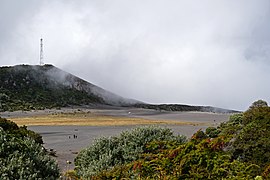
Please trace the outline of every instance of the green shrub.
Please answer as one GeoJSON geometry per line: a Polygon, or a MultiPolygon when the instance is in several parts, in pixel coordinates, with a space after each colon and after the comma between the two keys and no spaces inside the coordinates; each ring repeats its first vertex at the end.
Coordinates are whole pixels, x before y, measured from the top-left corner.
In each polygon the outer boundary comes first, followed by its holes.
{"type": "Polygon", "coordinates": [[[16,137],[12,134],[9,134],[0,127],[0,145],[1,143],[0,150],[0,179],[49,179],[55,179],[59,178],[60,174],[59,169],[55,161],[50,158],[45,152],[42,146],[36,143],[32,139],[26,138],[20,138],[16,137]]]}
{"type": "Polygon", "coordinates": [[[42,136],[35,132],[30,130],[28,130],[26,126],[18,127],[17,124],[12,121],[0,117],[0,127],[5,131],[9,133],[14,135],[14,136],[23,138],[24,137],[29,137],[35,141],[36,143],[43,144],[42,136]]]}
{"type": "MultiPolygon", "coordinates": [[[[237,160],[231,160],[231,156],[222,150],[225,143],[223,138],[219,137],[212,139],[208,138],[197,141],[192,140],[186,143],[171,149],[164,146],[158,151],[151,151],[151,153],[145,153],[140,159],[124,165],[117,166],[110,170],[101,172],[95,175],[93,179],[214,179],[212,180],[221,179],[252,179],[259,175],[259,165],[244,163],[237,160]]],[[[151,150],[154,145],[150,146],[151,150]]],[[[160,142],[156,142],[158,146],[160,142]]]]}
{"type": "Polygon", "coordinates": [[[15,123],[12,121],[8,120],[4,118],[1,118],[0,116],[0,128],[1,126],[3,130],[6,131],[11,131],[18,130],[19,128],[16,123],[15,123]]]}
{"type": "Polygon", "coordinates": [[[220,132],[221,131],[214,127],[208,127],[205,132],[207,136],[208,135],[210,138],[214,138],[218,136],[220,132]]]}
{"type": "Polygon", "coordinates": [[[253,102],[251,106],[250,105],[249,110],[256,108],[267,107],[268,107],[268,103],[266,101],[262,100],[258,100],[254,102],[253,102]]]}
{"type": "Polygon", "coordinates": [[[227,148],[232,154],[232,158],[244,162],[256,164],[261,167],[260,168],[261,173],[270,163],[270,151],[269,153],[270,145],[270,108],[265,101],[260,100],[253,102],[247,111],[239,114],[235,114],[231,116],[228,122],[222,124],[217,128],[222,132],[219,134],[230,140],[230,143],[228,143],[227,148]]]}
{"type": "Polygon", "coordinates": [[[252,105],[246,112],[232,115],[228,122],[222,123],[218,128],[208,127],[205,133],[201,130],[197,131],[187,143],[176,146],[172,144],[161,141],[152,142],[147,145],[143,155],[139,159],[123,165],[118,165],[111,169],[100,172],[94,175],[92,179],[255,179],[270,179],[270,130],[270,108],[265,101],[255,101],[252,105]]]}
{"type": "Polygon", "coordinates": [[[238,114],[234,114],[230,116],[229,121],[221,123],[221,125],[217,128],[220,132],[220,135],[223,135],[229,137],[234,136],[239,133],[240,129],[241,130],[243,126],[243,113],[236,113],[238,114]]]}
{"type": "Polygon", "coordinates": [[[134,129],[130,131],[126,131],[122,132],[119,136],[107,137],[100,138],[95,140],[94,144],[83,150],[79,153],[75,160],[76,170],[79,176],[84,178],[88,178],[98,172],[109,169],[116,165],[127,163],[138,159],[142,153],[146,151],[146,144],[152,141],[175,141],[180,144],[186,141],[186,138],[182,136],[174,136],[172,130],[167,128],[162,128],[154,126],[149,126],[147,127],[139,127],[134,129]]]}
{"type": "Polygon", "coordinates": [[[43,140],[41,135],[31,130],[29,130],[28,131],[27,126],[23,126],[18,128],[20,129],[14,132],[14,133],[22,137],[29,137],[35,141],[36,143],[43,144],[43,140]]]}
{"type": "Polygon", "coordinates": [[[251,162],[257,164],[263,168],[270,164],[270,150],[269,152],[270,146],[270,107],[257,107],[247,110],[249,111],[244,112],[243,121],[244,122],[243,126],[237,135],[236,134],[235,140],[233,143],[233,151],[234,157],[246,162],[251,162]]]}

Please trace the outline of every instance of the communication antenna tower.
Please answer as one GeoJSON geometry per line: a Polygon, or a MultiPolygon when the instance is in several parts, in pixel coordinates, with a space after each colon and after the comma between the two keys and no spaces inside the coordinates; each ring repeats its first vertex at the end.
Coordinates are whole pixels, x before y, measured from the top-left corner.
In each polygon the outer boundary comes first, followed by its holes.
{"type": "Polygon", "coordinates": [[[43,40],[41,37],[40,42],[40,65],[44,65],[43,52],[43,40]]]}

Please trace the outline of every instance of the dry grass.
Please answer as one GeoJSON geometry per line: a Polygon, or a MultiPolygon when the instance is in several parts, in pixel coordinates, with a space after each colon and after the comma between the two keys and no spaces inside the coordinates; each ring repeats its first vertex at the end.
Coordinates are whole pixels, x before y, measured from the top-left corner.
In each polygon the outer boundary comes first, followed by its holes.
{"type": "Polygon", "coordinates": [[[80,113],[63,113],[55,114],[43,115],[24,117],[9,118],[9,120],[11,120],[21,126],[22,125],[30,126],[33,125],[52,125],[50,126],[59,125],[68,125],[91,126],[111,126],[132,125],[149,125],[154,124],[177,125],[198,125],[203,123],[197,123],[187,122],[168,120],[153,120],[138,118],[126,117],[122,117],[99,115],[91,113],[88,113],[82,112],[80,113]]]}

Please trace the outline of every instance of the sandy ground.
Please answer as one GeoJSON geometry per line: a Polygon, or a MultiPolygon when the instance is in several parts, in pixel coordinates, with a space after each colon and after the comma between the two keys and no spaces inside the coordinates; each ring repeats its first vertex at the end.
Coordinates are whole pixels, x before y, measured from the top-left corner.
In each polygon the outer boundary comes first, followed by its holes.
{"type": "MultiPolygon", "coordinates": [[[[99,115],[105,115],[119,117],[123,117],[140,118],[152,120],[170,120],[183,122],[192,122],[194,125],[159,125],[161,126],[170,128],[177,134],[181,134],[190,137],[199,129],[205,129],[210,126],[216,126],[222,122],[227,121],[230,114],[207,113],[203,112],[171,112],[132,108],[111,108],[109,107],[100,109],[98,108],[64,108],[60,110],[50,110],[38,111],[24,112],[20,111],[14,112],[5,112],[0,114],[1,117],[9,118],[28,117],[42,115],[47,115],[61,113],[71,113],[75,111],[84,112],[90,112],[99,115]]],[[[80,150],[92,144],[94,139],[103,136],[109,136],[116,135],[123,131],[139,126],[138,125],[114,126],[72,126],[68,125],[58,126],[41,126],[28,126],[29,129],[39,133],[43,136],[45,149],[56,151],[56,158],[62,171],[74,168],[74,159],[80,150]],[[66,161],[70,161],[73,163],[67,167],[66,161]],[[78,137],[74,139],[74,135],[78,137]]]]}

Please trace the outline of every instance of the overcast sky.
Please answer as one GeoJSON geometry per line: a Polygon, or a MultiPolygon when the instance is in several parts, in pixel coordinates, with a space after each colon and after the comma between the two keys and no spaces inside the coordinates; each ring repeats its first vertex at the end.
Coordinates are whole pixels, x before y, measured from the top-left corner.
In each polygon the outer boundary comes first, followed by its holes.
{"type": "Polygon", "coordinates": [[[39,64],[39,41],[42,36],[44,40],[44,57],[45,63],[50,63],[103,88],[122,96],[152,103],[177,103],[197,105],[209,105],[240,110],[246,110],[253,101],[260,99],[270,102],[270,0],[264,0],[108,0],[8,0],[0,0],[0,65],[39,64]]]}

